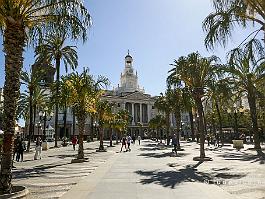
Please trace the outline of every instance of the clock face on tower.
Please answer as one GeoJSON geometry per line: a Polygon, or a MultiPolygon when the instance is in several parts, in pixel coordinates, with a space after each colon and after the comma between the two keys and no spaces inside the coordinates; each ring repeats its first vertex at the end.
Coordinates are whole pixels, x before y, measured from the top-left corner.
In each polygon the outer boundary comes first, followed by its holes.
{"type": "Polygon", "coordinates": [[[132,73],[133,73],[133,69],[130,69],[129,72],[132,73]]]}

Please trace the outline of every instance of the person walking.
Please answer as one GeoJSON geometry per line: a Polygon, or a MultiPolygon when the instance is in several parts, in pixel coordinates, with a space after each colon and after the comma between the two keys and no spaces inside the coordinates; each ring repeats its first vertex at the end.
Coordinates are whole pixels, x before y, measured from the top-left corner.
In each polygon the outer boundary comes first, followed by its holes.
{"type": "Polygon", "coordinates": [[[122,143],[120,144],[122,144],[120,152],[122,152],[123,146],[125,147],[125,150],[127,150],[126,147],[126,137],[124,135],[122,138],[122,143]]]}
{"type": "Polygon", "coordinates": [[[138,138],[138,140],[139,146],[141,141],[141,136],[139,134],[137,140],[138,138]]]}
{"type": "Polygon", "coordinates": [[[175,133],[172,138],[172,144],[174,147],[175,148],[171,151],[174,151],[177,155],[177,138],[175,133]]]}
{"type": "Polygon", "coordinates": [[[134,134],[132,136],[133,144],[135,144],[135,142],[136,138],[134,134]]]}
{"type": "Polygon", "coordinates": [[[18,154],[17,153],[18,149],[17,151],[18,145],[19,136],[17,136],[14,141],[14,145],[13,154],[13,162],[16,156],[16,161],[17,159],[18,154]]]}
{"type": "Polygon", "coordinates": [[[72,139],[73,150],[74,149],[75,151],[75,146],[77,143],[77,137],[75,135],[72,139]]]}
{"type": "Polygon", "coordinates": [[[23,162],[23,153],[25,149],[26,151],[26,145],[24,140],[23,139],[23,138],[20,139],[19,137],[17,144],[17,152],[16,161],[19,162],[21,158],[21,162],[23,162]]]}
{"type": "Polygon", "coordinates": [[[42,144],[41,138],[39,136],[36,141],[36,146],[35,150],[36,150],[34,157],[34,161],[35,160],[39,159],[37,158],[41,159],[42,144]]]}
{"type": "Polygon", "coordinates": [[[128,151],[131,151],[130,147],[131,141],[132,139],[130,135],[128,135],[127,140],[127,147],[128,151]]]}

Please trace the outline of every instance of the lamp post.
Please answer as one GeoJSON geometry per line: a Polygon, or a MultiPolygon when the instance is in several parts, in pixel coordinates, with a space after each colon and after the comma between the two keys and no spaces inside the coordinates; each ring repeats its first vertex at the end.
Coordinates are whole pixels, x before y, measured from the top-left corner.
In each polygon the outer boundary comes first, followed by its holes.
{"type": "Polygon", "coordinates": [[[39,138],[39,132],[41,127],[42,127],[40,120],[39,122],[35,124],[35,125],[38,130],[37,133],[38,131],[38,134],[37,134],[39,138]]]}
{"type": "Polygon", "coordinates": [[[233,114],[234,118],[234,132],[237,140],[238,139],[239,139],[238,123],[238,115],[237,115],[239,111],[239,113],[243,113],[244,112],[244,108],[242,107],[240,107],[238,108],[235,103],[232,110],[228,108],[227,111],[228,114],[233,114]]]}
{"type": "Polygon", "coordinates": [[[44,112],[40,111],[39,113],[40,119],[40,121],[43,121],[43,135],[42,140],[46,140],[46,122],[51,120],[52,116],[53,118],[53,113],[52,111],[49,115],[48,110],[48,108],[44,108],[44,112]]]}
{"type": "Polygon", "coordinates": [[[98,130],[99,125],[97,121],[94,121],[93,125],[95,130],[95,134],[97,138],[97,141],[99,139],[98,130]]]}

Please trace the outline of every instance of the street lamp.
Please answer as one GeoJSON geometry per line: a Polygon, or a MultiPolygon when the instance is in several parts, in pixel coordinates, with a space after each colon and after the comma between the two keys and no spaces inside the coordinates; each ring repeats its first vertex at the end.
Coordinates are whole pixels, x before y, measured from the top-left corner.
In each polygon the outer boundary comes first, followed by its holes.
{"type": "Polygon", "coordinates": [[[98,130],[99,125],[97,121],[94,121],[93,125],[96,133],[95,132],[95,136],[98,138],[96,139],[99,139],[98,130]]]}
{"type": "Polygon", "coordinates": [[[38,130],[38,136],[39,138],[39,133],[40,129],[42,126],[40,120],[39,122],[35,124],[35,125],[38,130]]]}
{"type": "Polygon", "coordinates": [[[52,111],[49,115],[48,110],[48,109],[46,106],[44,109],[44,112],[40,111],[39,113],[40,119],[40,121],[43,121],[43,138],[41,139],[46,140],[46,122],[51,120],[53,116],[53,112],[52,111]]]}

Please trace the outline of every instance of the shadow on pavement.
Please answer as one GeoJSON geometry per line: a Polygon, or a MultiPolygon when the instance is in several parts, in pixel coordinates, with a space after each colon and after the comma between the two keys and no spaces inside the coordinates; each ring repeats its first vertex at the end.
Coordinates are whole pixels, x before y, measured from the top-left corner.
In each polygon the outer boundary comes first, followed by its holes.
{"type": "Polygon", "coordinates": [[[226,160],[231,160],[229,161],[233,160],[246,161],[251,161],[255,162],[260,160],[260,155],[255,155],[244,152],[232,152],[230,153],[225,153],[217,155],[219,157],[225,158],[223,159],[226,160]]]}
{"type": "Polygon", "coordinates": [[[143,156],[149,158],[158,158],[173,157],[182,157],[190,154],[186,153],[178,153],[176,156],[175,153],[169,152],[166,153],[142,153],[137,156],[143,156]]]}
{"type": "Polygon", "coordinates": [[[196,168],[203,162],[198,162],[197,164],[193,165],[187,165],[184,169],[180,169],[176,171],[160,171],[156,170],[148,171],[143,171],[139,170],[134,173],[136,173],[147,178],[143,179],[142,180],[141,178],[140,183],[145,184],[152,184],[152,183],[156,184],[161,185],[164,187],[168,187],[173,189],[176,186],[184,182],[196,182],[194,181],[200,182],[204,182],[205,180],[209,180],[210,178],[207,174],[202,172],[198,172],[196,168]]]}

